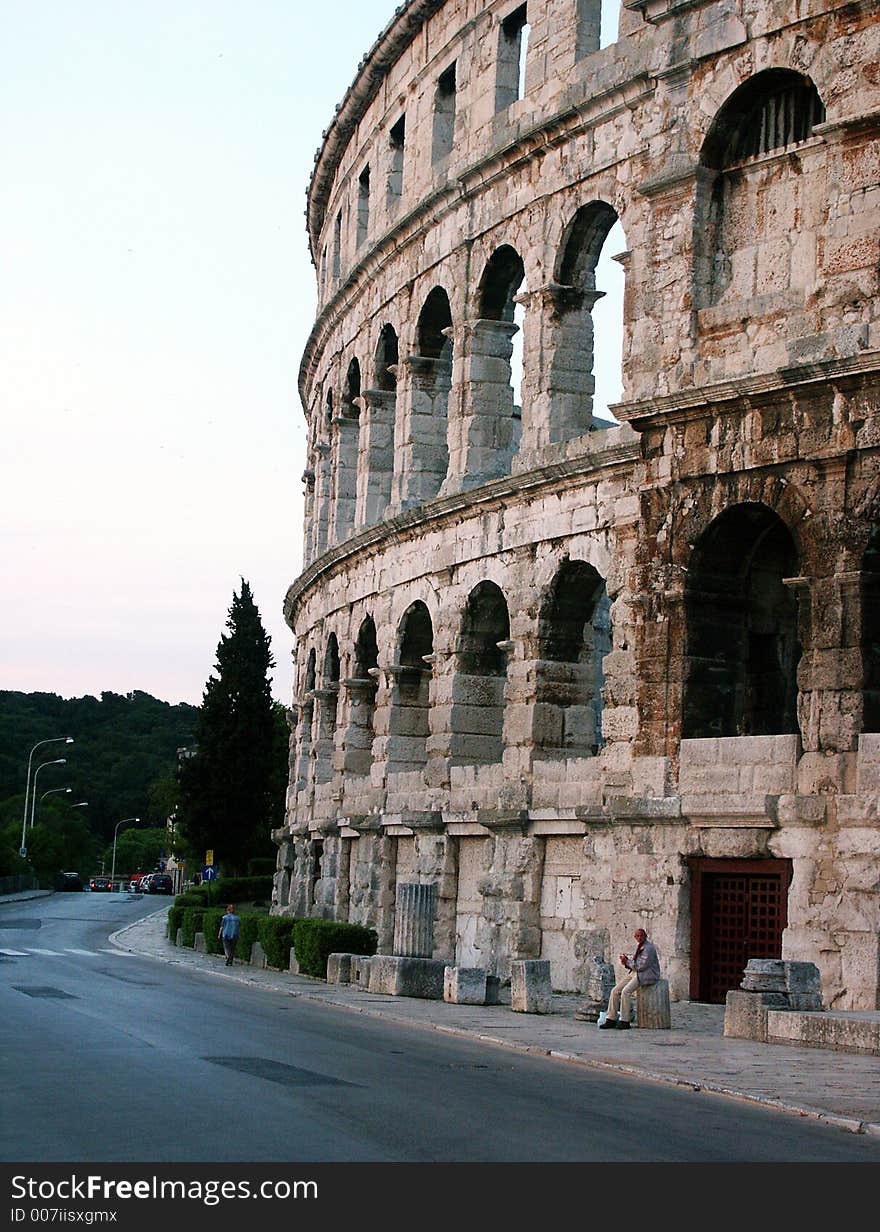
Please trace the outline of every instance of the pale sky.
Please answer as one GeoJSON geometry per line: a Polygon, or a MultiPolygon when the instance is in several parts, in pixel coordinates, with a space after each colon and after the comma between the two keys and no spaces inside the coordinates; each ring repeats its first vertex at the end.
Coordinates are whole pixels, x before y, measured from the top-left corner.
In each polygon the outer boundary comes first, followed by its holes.
{"type": "Polygon", "coordinates": [[[0,0],[0,567],[0,689],[54,692],[66,697],[140,689],[171,702],[199,702],[240,576],[249,580],[275,655],[274,694],[286,704],[291,700],[293,639],[282,618],[283,595],[300,570],[305,426],[295,378],[314,314],[315,286],[305,229],[305,192],[321,137],[365,53],[396,10],[395,0],[149,0],[0,0]]]}
{"type": "Polygon", "coordinates": [[[300,570],[305,426],[296,386],[299,361],[314,315],[314,281],[305,232],[305,192],[316,149],[362,57],[395,10],[394,0],[149,0],[0,0],[0,526],[3,582],[0,612],[0,688],[75,696],[140,689],[171,702],[199,702],[239,577],[250,582],[276,657],[275,696],[290,702],[292,638],[281,612],[285,590],[300,570]]]}

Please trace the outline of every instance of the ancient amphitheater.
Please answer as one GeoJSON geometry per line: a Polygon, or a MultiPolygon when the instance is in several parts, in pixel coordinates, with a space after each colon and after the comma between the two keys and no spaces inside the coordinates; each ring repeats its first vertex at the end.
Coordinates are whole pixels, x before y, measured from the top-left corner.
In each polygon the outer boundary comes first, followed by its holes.
{"type": "Polygon", "coordinates": [[[436,885],[435,956],[508,978],[511,959],[549,957],[556,989],[578,990],[589,955],[616,956],[643,922],[658,944],[674,998],[722,1001],[749,957],[781,956],[818,963],[827,1004],[856,1010],[880,1007],[880,307],[878,303],[880,35],[876,0],[630,0],[601,15],[599,0],[412,0],[399,8],[362,62],[321,143],[307,197],[307,223],[319,288],[318,314],[301,363],[300,388],[308,422],[304,569],[285,599],[297,654],[287,817],[277,840],[279,910],[370,924],[390,954],[398,884],[436,885]],[[621,392],[599,396],[617,368],[621,392]]]}

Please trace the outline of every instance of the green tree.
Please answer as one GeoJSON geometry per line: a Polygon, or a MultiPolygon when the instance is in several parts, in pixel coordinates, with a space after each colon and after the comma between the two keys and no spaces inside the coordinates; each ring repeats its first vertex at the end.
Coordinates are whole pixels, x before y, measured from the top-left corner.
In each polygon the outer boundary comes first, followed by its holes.
{"type": "Polygon", "coordinates": [[[244,872],[249,858],[268,855],[273,851],[269,831],[278,822],[284,799],[278,800],[279,768],[278,718],[273,705],[268,672],[274,665],[269,638],[264,629],[248,583],[242,579],[240,595],[234,593],[226,624],[229,633],[221,635],[216,654],[215,672],[207,680],[197,726],[197,747],[191,755],[182,759],[179,770],[178,832],[183,836],[191,856],[199,862],[208,848],[214,851],[216,861],[228,872],[244,872]]]}
{"type": "MultiPolygon", "coordinates": [[[[126,876],[135,872],[154,871],[162,854],[168,854],[168,834],[164,827],[142,829],[133,826],[128,829],[120,829],[117,839],[115,869],[117,875],[126,876]]],[[[113,847],[110,843],[103,852],[104,871],[109,874],[113,865],[113,847]]]]}

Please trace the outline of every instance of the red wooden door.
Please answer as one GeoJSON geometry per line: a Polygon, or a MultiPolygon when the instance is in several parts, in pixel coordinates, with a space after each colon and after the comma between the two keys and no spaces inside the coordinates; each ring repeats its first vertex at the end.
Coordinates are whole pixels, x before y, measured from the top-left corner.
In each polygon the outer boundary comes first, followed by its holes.
{"type": "Polygon", "coordinates": [[[753,958],[781,958],[782,934],[787,922],[787,893],[791,875],[790,861],[784,860],[753,861],[695,859],[691,862],[692,882],[692,930],[691,997],[701,1001],[723,1004],[727,991],[740,987],[746,962],[753,958]]]}

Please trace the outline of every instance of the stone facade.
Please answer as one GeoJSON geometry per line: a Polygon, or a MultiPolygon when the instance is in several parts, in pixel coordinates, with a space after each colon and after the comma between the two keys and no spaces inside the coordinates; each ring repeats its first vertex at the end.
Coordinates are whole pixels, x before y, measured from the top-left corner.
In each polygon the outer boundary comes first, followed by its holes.
{"type": "Polygon", "coordinates": [[[836,5],[828,0],[625,0],[615,43],[599,47],[597,0],[413,0],[401,6],[366,57],[324,137],[308,193],[307,222],[319,287],[318,315],[301,364],[300,388],[308,420],[304,570],[288,591],[284,613],[297,639],[287,823],[278,833],[278,911],[352,920],[378,929],[380,955],[393,952],[396,884],[436,885],[433,957],[509,980],[512,961],[550,959],[554,988],[582,991],[597,955],[613,961],[642,923],[657,944],[673,998],[722,999],[751,957],[817,962],[829,1008],[880,1007],[880,416],[878,410],[880,207],[880,25],[873,0],[836,5]],[[601,313],[603,254],[624,270],[621,401],[594,408],[595,371],[616,343],[601,313]],[[522,338],[522,387],[515,388],[513,352],[522,338]],[[741,952],[723,948],[730,920],[741,952]]]}

